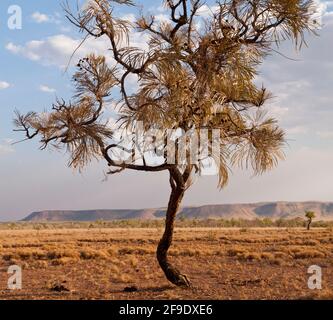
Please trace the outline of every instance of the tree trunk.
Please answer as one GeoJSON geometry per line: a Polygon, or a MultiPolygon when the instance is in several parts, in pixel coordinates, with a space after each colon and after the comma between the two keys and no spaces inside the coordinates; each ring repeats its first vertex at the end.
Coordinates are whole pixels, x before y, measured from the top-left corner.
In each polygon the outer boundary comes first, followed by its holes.
{"type": "Polygon", "coordinates": [[[159,264],[163,271],[167,279],[172,283],[178,286],[186,287],[190,287],[191,285],[186,275],[182,274],[179,270],[170,263],[168,257],[168,251],[172,243],[175,219],[185,192],[185,187],[181,186],[173,186],[172,191],[169,202],[166,215],[165,230],[163,236],[160,241],[157,248],[157,257],[159,264]]]}
{"type": "Polygon", "coordinates": [[[309,219],[308,221],[307,230],[310,230],[311,222],[312,224],[312,219],[309,219]]]}

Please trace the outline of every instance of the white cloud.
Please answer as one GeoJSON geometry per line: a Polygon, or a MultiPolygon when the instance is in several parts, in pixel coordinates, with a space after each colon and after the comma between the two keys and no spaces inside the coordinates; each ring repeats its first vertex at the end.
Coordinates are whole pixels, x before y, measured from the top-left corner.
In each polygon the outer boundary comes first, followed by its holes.
{"type": "Polygon", "coordinates": [[[40,85],[39,90],[46,93],[54,93],[57,91],[53,88],[49,88],[51,87],[44,85],[40,85]]]}
{"type": "MultiPolygon", "coordinates": [[[[31,15],[32,20],[37,23],[39,24],[46,23],[52,23],[58,25],[62,25],[61,15],[60,14],[56,12],[56,13],[52,15],[48,15],[44,13],[40,13],[38,10],[31,15]]],[[[62,26],[61,27],[62,29],[62,26]]]]}
{"type": "Polygon", "coordinates": [[[0,81],[0,90],[2,90],[6,89],[10,87],[10,84],[8,82],[4,81],[0,81]]]}
{"type": "Polygon", "coordinates": [[[212,16],[219,11],[219,6],[211,6],[204,4],[199,9],[197,13],[202,16],[205,17],[212,16]]]}
{"type": "MultiPolygon", "coordinates": [[[[79,46],[80,42],[66,35],[61,34],[54,36],[50,37],[44,40],[33,40],[28,42],[24,45],[17,45],[13,43],[9,43],[6,45],[6,49],[11,52],[25,57],[31,60],[39,62],[44,65],[56,65],[62,67],[66,66],[73,51],[79,46]]],[[[79,52],[83,51],[82,47],[79,52]]]]}
{"type": "Polygon", "coordinates": [[[333,14],[329,14],[333,4],[333,0],[329,2],[322,2],[320,9],[320,13],[323,17],[323,25],[319,32],[320,37],[312,36],[306,38],[308,47],[303,47],[302,51],[298,53],[293,50],[288,42],[282,44],[278,51],[291,58],[296,59],[296,61],[288,59],[276,54],[269,57],[264,63],[260,73],[258,84],[262,83],[273,93],[274,99],[270,101],[270,113],[278,119],[283,128],[286,128],[287,134],[298,135],[297,142],[306,145],[311,145],[314,141],[302,135],[311,133],[312,139],[323,138],[329,138],[332,126],[333,111],[332,107],[333,95],[332,87],[333,79],[333,66],[331,54],[333,50],[333,14]]]}
{"type": "Polygon", "coordinates": [[[5,48],[9,51],[15,54],[19,53],[19,47],[17,46],[12,43],[8,43],[5,48]]]}
{"type": "Polygon", "coordinates": [[[163,23],[170,22],[170,18],[168,14],[166,14],[160,13],[162,14],[158,14],[153,17],[155,17],[155,21],[159,23],[163,23]]]}
{"type": "MultiPolygon", "coordinates": [[[[72,64],[76,63],[78,59],[92,53],[105,55],[111,63],[112,59],[112,55],[109,49],[109,41],[104,37],[97,39],[88,38],[82,45],[81,43],[82,39],[76,39],[63,34],[52,36],[42,40],[32,40],[22,45],[18,45],[11,42],[7,43],[6,49],[12,53],[26,57],[30,60],[38,62],[44,65],[55,65],[65,69],[68,64],[72,56],[72,64]],[[72,55],[75,50],[73,58],[72,55]]],[[[147,35],[135,32],[130,37],[130,45],[144,50],[147,49],[147,35]]],[[[124,47],[125,43],[122,44],[124,47]]]]}
{"type": "Polygon", "coordinates": [[[31,17],[32,17],[33,20],[37,23],[43,23],[50,22],[51,20],[51,19],[48,15],[44,14],[41,13],[37,11],[38,12],[34,12],[31,17]]]}
{"type": "Polygon", "coordinates": [[[6,45],[6,49],[11,52],[15,54],[20,54],[25,56],[29,59],[34,61],[38,61],[40,58],[40,57],[36,49],[37,47],[37,50],[40,44],[40,41],[30,41],[27,45],[27,47],[25,48],[18,45],[16,45],[12,43],[11,42],[6,45]],[[36,54],[35,52],[36,50],[36,54]]]}

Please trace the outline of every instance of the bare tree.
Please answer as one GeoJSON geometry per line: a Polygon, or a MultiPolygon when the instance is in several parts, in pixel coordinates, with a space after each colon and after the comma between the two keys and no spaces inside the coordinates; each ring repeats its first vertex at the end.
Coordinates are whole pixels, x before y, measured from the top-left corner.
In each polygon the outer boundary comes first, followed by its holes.
{"type": "Polygon", "coordinates": [[[283,130],[279,128],[275,119],[266,116],[262,109],[270,94],[264,87],[256,87],[255,80],[258,69],[266,56],[275,51],[281,41],[290,39],[299,48],[304,42],[305,32],[315,33],[317,23],[313,17],[315,10],[313,0],[233,0],[216,2],[215,6],[209,7],[197,0],[167,0],[163,3],[169,14],[169,21],[160,20],[153,16],[140,15],[135,23],[115,17],[114,9],[117,4],[134,5],[131,0],[91,0],[82,8],[74,12],[66,3],[65,9],[68,19],[84,34],[84,38],[104,39],[110,48],[110,57],[91,55],[80,60],[74,78],[76,94],[71,102],[57,101],[50,113],[38,114],[34,112],[23,115],[17,112],[15,123],[17,130],[25,132],[29,140],[39,135],[42,149],[51,146],[58,148],[65,147],[70,155],[70,166],[81,168],[93,159],[105,159],[110,169],[109,174],[130,170],[149,172],[168,172],[171,189],[171,193],[166,214],[165,231],[157,249],[157,259],[168,280],[177,286],[190,286],[190,280],[169,262],[168,251],[172,242],[175,219],[185,192],[191,186],[194,177],[201,174],[208,159],[218,167],[220,189],[227,184],[230,168],[235,165],[251,167],[257,175],[274,167],[283,156],[282,149],[285,139],[283,130]],[[118,115],[117,129],[133,130],[138,123],[142,123],[142,136],[157,128],[164,138],[154,139],[154,147],[138,139],[124,143],[122,139],[108,123],[105,116],[106,105],[118,89],[122,98],[114,105],[118,115]],[[168,155],[170,140],[177,156],[183,152],[184,134],[179,137],[170,139],[169,129],[180,129],[185,133],[201,135],[206,129],[207,143],[199,144],[198,157],[194,162],[190,151],[186,148],[185,157],[176,156],[173,162],[168,155]],[[131,46],[130,36],[133,31],[140,31],[147,39],[146,50],[131,46]],[[129,88],[128,81],[135,76],[139,87],[134,91],[129,88]],[[164,159],[161,163],[152,165],[149,161],[152,155],[164,159]],[[128,153],[126,160],[119,158],[119,152],[128,153]]]}

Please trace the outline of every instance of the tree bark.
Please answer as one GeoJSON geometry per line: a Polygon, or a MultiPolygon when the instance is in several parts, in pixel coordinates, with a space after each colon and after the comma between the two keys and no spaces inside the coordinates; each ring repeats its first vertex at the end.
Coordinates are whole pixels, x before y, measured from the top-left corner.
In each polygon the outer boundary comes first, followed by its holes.
{"type": "Polygon", "coordinates": [[[312,224],[312,219],[309,219],[308,221],[307,230],[310,230],[311,222],[312,224]]]}
{"type": "MultiPolygon", "coordinates": [[[[160,241],[157,248],[157,259],[167,279],[172,283],[178,286],[185,287],[190,287],[191,285],[186,275],[182,274],[179,270],[170,263],[168,257],[168,251],[172,243],[175,219],[185,192],[185,187],[183,184],[171,183],[172,190],[169,201],[166,215],[165,230],[163,236],[160,241]]],[[[172,182],[172,175],[170,178],[172,182]]]]}

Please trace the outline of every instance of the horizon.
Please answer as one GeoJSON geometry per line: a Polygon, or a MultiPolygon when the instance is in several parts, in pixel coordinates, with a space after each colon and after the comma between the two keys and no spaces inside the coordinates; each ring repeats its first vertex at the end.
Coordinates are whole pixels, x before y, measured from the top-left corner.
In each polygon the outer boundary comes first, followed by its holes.
{"type": "MultiPolygon", "coordinates": [[[[270,201],[248,202],[240,202],[218,203],[203,204],[194,205],[196,204],[183,205],[180,207],[202,207],[206,206],[239,205],[250,205],[266,203],[333,203],[333,200],[321,201],[313,200],[297,201],[290,201],[278,200],[276,201],[270,201]]],[[[113,208],[105,208],[83,209],[46,209],[38,211],[34,211],[36,212],[51,211],[89,211],[94,210],[98,211],[109,210],[137,210],[158,209],[163,209],[167,207],[168,206],[158,206],[156,207],[150,207],[128,208],[125,207],[121,208],[117,207],[113,208]]]]}
{"type": "MultiPolygon", "coordinates": [[[[131,208],[105,208],[83,209],[72,209],[74,210],[66,209],[47,209],[36,211],[31,212],[24,215],[16,220],[1,220],[0,218],[0,223],[4,223],[17,221],[21,221],[26,218],[33,214],[38,213],[47,212],[51,213],[60,212],[73,212],[77,213],[91,211],[113,211],[111,210],[120,211],[132,211],[153,210],[157,210],[166,209],[166,206],[160,206],[158,207],[131,208]]],[[[270,201],[250,202],[236,203],[238,202],[230,203],[221,203],[197,205],[182,205],[181,208],[198,208],[210,206],[220,206],[243,205],[249,205],[270,204],[282,204],[280,203],[291,204],[295,203],[304,204],[308,203],[329,204],[333,204],[333,200],[329,201],[318,201],[314,200],[302,201],[285,201],[282,200],[278,201],[270,201]]]]}

